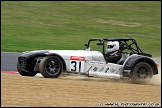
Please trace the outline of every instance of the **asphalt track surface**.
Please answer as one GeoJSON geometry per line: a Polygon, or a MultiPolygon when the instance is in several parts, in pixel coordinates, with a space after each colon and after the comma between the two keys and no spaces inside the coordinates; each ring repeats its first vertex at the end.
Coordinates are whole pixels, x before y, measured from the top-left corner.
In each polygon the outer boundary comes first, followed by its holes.
{"type": "MultiPolygon", "coordinates": [[[[17,71],[17,66],[18,56],[22,54],[23,53],[13,52],[1,52],[1,70],[6,71],[17,71]]],[[[156,61],[155,62],[161,65],[161,58],[152,58],[156,61]]]]}
{"type": "Polygon", "coordinates": [[[18,59],[17,61],[19,55],[23,53],[11,52],[1,52],[1,70],[6,71],[17,71],[17,63],[18,59]]]}

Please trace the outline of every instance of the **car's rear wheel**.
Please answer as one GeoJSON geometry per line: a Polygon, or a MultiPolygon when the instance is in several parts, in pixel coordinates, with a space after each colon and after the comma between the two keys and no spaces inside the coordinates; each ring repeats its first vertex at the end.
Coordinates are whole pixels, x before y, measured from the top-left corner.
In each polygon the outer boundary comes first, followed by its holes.
{"type": "Polygon", "coordinates": [[[58,57],[52,56],[47,56],[49,57],[44,57],[41,61],[39,65],[39,70],[42,75],[46,78],[55,78],[59,77],[63,70],[63,66],[62,62],[58,57]]]}
{"type": "Polygon", "coordinates": [[[37,72],[33,72],[32,70],[32,72],[26,71],[22,71],[20,67],[19,63],[17,63],[17,69],[20,75],[25,76],[34,76],[38,73],[37,72]]]}
{"type": "Polygon", "coordinates": [[[148,83],[151,79],[153,75],[153,69],[152,68],[148,63],[144,62],[140,62],[136,64],[132,69],[130,77],[131,78],[131,82],[136,83],[148,83]]]}

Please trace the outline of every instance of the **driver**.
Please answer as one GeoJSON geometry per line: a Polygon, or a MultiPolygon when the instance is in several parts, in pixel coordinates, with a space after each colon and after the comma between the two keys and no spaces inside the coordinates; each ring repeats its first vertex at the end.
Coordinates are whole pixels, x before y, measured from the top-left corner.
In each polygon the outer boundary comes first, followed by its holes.
{"type": "Polygon", "coordinates": [[[119,42],[117,41],[110,41],[107,43],[106,54],[107,52],[106,57],[107,62],[113,63],[117,63],[120,59],[122,56],[121,52],[119,50],[119,42]]]}

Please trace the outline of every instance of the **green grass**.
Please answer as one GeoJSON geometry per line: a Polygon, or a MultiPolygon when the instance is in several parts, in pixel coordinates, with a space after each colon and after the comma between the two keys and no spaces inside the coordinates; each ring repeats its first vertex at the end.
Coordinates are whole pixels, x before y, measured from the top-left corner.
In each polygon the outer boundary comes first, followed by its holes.
{"type": "Polygon", "coordinates": [[[139,45],[144,52],[153,54],[156,58],[161,56],[161,1],[83,1],[85,2],[77,1],[2,1],[1,4],[1,51],[10,51],[19,52],[31,50],[48,49],[82,49],[86,48],[83,45],[91,38],[104,38],[127,37],[132,37],[136,39],[139,45]]]}

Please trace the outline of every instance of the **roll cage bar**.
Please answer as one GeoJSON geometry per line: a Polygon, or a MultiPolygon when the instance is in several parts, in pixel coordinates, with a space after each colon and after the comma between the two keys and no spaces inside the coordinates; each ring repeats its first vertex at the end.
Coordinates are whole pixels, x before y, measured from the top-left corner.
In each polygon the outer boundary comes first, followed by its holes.
{"type": "Polygon", "coordinates": [[[102,48],[102,53],[105,54],[105,49],[104,51],[105,47],[104,42],[113,41],[118,41],[119,43],[119,45],[123,45],[123,49],[120,49],[121,52],[126,49],[133,51],[131,52],[135,54],[135,53],[139,53],[137,54],[142,53],[144,52],[139,48],[135,39],[133,38],[129,38],[123,37],[125,38],[91,38],[88,42],[88,44],[85,44],[86,48],[88,49],[90,45],[90,42],[93,41],[97,41],[101,42],[96,44],[98,45],[102,45],[103,47],[102,46],[103,50],[102,48]],[[128,44],[128,41],[132,41],[131,44],[128,44]],[[135,45],[136,48],[130,47],[133,45],[135,45]]]}

